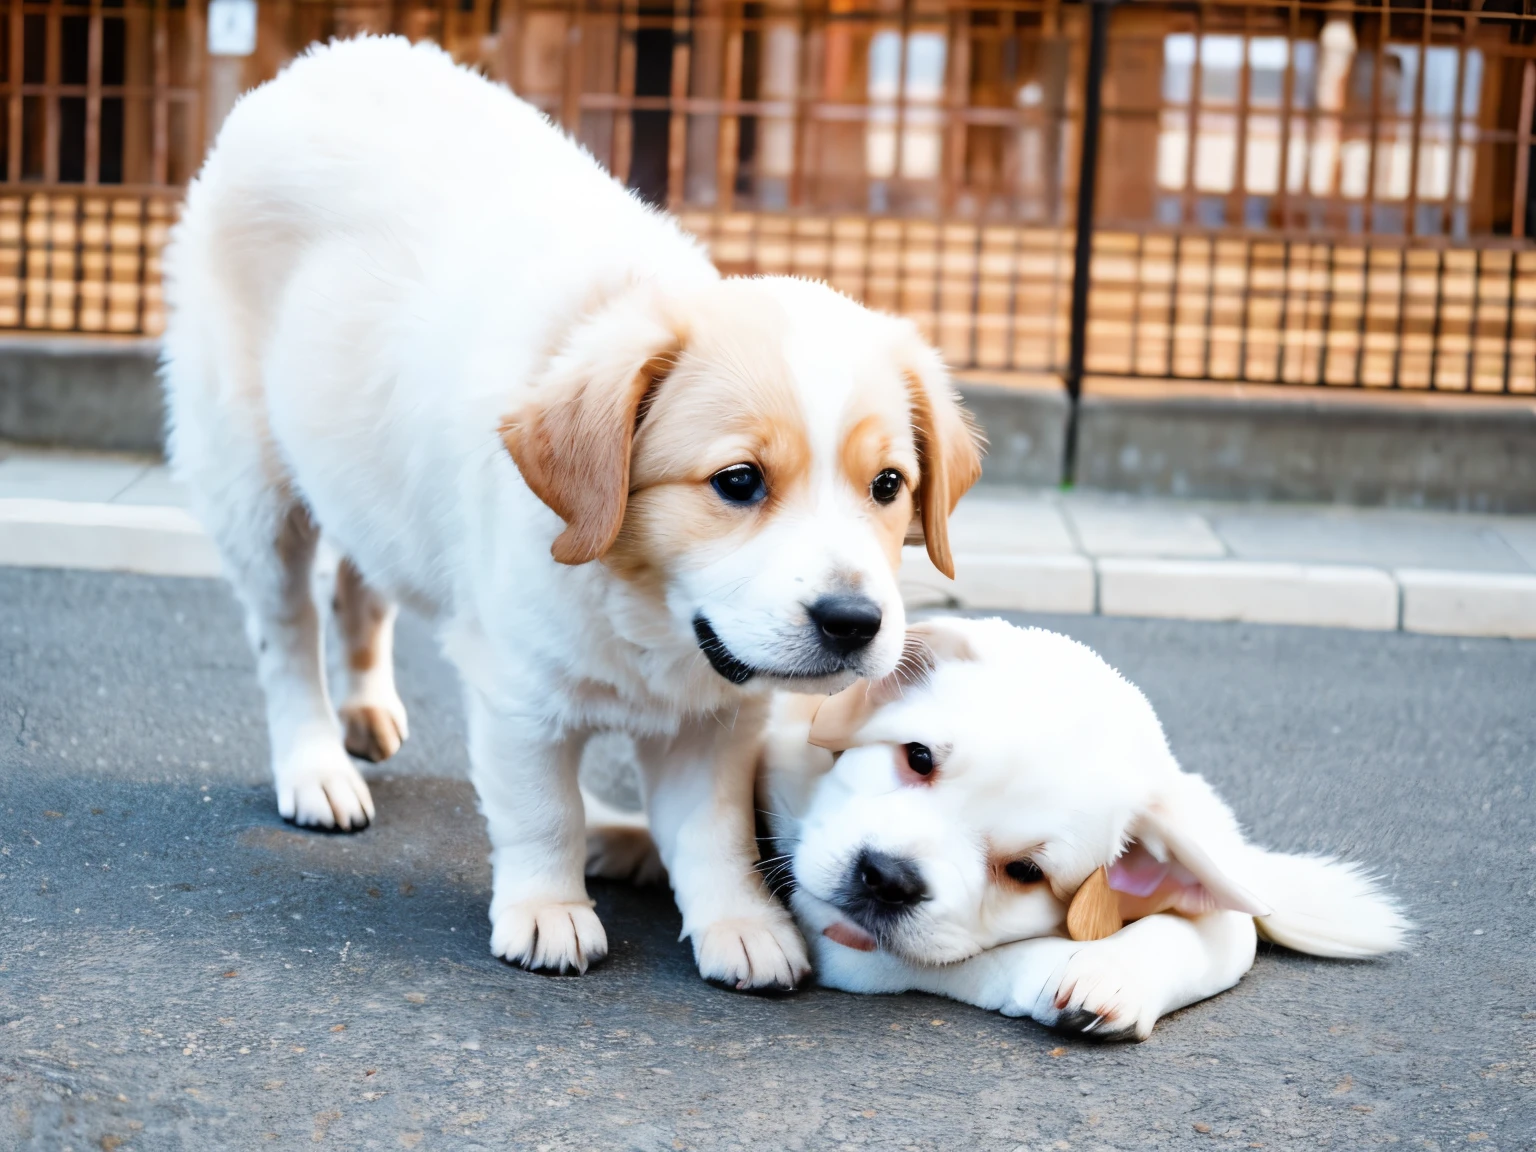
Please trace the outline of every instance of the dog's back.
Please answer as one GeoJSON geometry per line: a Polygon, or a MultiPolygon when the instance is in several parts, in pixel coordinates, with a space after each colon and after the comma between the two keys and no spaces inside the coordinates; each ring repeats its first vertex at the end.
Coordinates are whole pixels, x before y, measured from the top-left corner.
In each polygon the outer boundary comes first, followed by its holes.
{"type": "Polygon", "coordinates": [[[703,253],[670,222],[633,199],[526,102],[458,67],[437,48],[394,38],[363,38],[316,49],[242,100],[230,114],[189,199],[166,255],[168,323],[164,346],[172,460],[207,523],[237,525],[233,549],[252,533],[273,540],[284,503],[260,498],[277,489],[299,499],[375,581],[423,605],[444,604],[451,592],[441,575],[456,544],[456,526],[442,520],[465,477],[441,462],[500,459],[495,429],[574,317],[638,276],[702,280],[716,275],[703,253]]]}
{"type": "Polygon", "coordinates": [[[315,49],[236,104],[189,196],[166,263],[173,316],[196,306],[199,294],[216,285],[248,322],[271,316],[298,264],[313,244],[350,240],[382,273],[421,279],[491,266],[513,283],[536,275],[553,312],[560,285],[550,283],[549,252],[558,252],[572,282],[592,275],[591,257],[652,271],[675,259],[679,233],[672,222],[650,212],[623,192],[586,152],[572,145],[531,106],[454,64],[441,50],[392,37],[351,40],[315,49]]]}

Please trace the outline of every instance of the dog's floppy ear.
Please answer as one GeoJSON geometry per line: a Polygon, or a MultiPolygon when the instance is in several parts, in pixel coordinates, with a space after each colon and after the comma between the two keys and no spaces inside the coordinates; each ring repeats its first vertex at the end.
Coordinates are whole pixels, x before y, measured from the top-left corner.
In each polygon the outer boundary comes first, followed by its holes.
{"type": "Polygon", "coordinates": [[[908,535],[908,543],[924,542],[933,565],[947,577],[954,578],[954,568],[948,533],[948,519],[960,498],[980,477],[984,438],[969,413],[961,405],[939,355],[912,330],[906,370],[907,387],[919,457],[920,475],[917,496],[917,517],[908,535]]]}
{"type": "Polygon", "coordinates": [[[1161,912],[1171,911],[1193,916],[1225,908],[1261,917],[1272,911],[1244,882],[1244,863],[1254,852],[1245,842],[1230,811],[1202,778],[1180,772],[1167,787],[1154,796],[1132,822],[1130,843],[1114,861],[1093,871],[1077,890],[1069,904],[1066,925],[1071,939],[1089,941],[1112,935],[1128,922],[1161,912]]]}
{"type": "Polygon", "coordinates": [[[1136,817],[1131,827],[1132,843],[1107,869],[1108,885],[1119,894],[1119,907],[1126,920],[1169,910],[1194,915],[1222,908],[1262,917],[1273,911],[1250,887],[1249,866],[1257,851],[1247,844],[1231,812],[1201,777],[1180,772],[1167,786],[1159,791],[1136,817]]]}
{"type": "Polygon", "coordinates": [[[876,681],[857,681],[851,687],[822,701],[812,718],[808,743],[834,751],[842,751],[856,744],[858,733],[879,708],[898,699],[908,686],[925,681],[938,664],[952,660],[974,660],[976,656],[962,627],[941,618],[915,623],[908,628],[900,661],[892,673],[876,681]]]}
{"type": "Polygon", "coordinates": [[[550,550],[558,562],[575,566],[600,558],[610,549],[621,528],[629,495],[631,453],[634,435],[654,390],[674,365],[685,339],[681,324],[666,315],[660,302],[643,293],[630,293],[579,324],[537,383],[532,402],[502,422],[501,438],[530,489],[568,524],[550,550]]]}

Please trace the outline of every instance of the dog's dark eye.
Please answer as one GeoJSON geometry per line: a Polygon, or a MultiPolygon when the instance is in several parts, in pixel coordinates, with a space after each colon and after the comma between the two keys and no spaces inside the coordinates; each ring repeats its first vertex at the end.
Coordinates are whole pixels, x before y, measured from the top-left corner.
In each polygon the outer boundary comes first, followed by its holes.
{"type": "Polygon", "coordinates": [[[871,497],[879,504],[887,504],[894,500],[899,493],[903,483],[903,478],[900,473],[892,469],[887,469],[880,472],[871,483],[870,488],[871,497]]]}
{"type": "Polygon", "coordinates": [[[935,765],[931,749],[921,743],[910,743],[905,746],[908,766],[914,773],[922,777],[927,777],[934,771],[935,765]]]}
{"type": "Polygon", "coordinates": [[[744,463],[730,466],[716,473],[711,479],[711,484],[721,497],[732,503],[745,505],[758,502],[766,496],[766,487],[762,473],[756,465],[744,463]]]}
{"type": "Polygon", "coordinates": [[[1012,861],[1005,866],[1004,870],[1008,877],[1017,882],[1025,884],[1038,882],[1044,878],[1042,870],[1032,861],[1026,858],[1012,861]]]}

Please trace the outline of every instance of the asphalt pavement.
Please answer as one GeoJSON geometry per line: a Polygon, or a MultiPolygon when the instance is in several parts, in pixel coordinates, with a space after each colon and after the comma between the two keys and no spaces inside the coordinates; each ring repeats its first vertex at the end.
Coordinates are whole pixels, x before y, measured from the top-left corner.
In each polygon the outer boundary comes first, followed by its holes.
{"type": "Polygon", "coordinates": [[[356,837],[297,831],[279,820],[266,777],[264,724],[237,613],[228,591],[213,581],[0,569],[0,1149],[506,1148],[529,1149],[1016,1149],[1473,1147],[1506,1151],[1536,1147],[1536,643],[1097,617],[1030,617],[1090,642],[1150,694],[1184,765],[1212,779],[1261,841],[1279,849],[1339,852],[1377,868],[1420,926],[1410,953],[1366,964],[1322,961],[1267,948],[1237,989],[1165,1019],[1146,1044],[1101,1047],[930,996],[863,997],[810,988],[785,998],[744,997],[700,981],[665,893],[595,885],[613,956],[583,978],[546,978],[505,967],[487,952],[488,849],[467,776],[457,690],[424,625],[404,621],[399,654],[413,737],[398,760],[370,771],[379,821],[356,837]]]}

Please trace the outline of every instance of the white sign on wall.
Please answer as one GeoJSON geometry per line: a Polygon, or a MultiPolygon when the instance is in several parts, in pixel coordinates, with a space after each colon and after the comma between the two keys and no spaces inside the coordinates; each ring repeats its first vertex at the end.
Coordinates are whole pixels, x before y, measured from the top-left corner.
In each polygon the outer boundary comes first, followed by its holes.
{"type": "Polygon", "coordinates": [[[208,53],[214,56],[242,57],[251,55],[255,51],[257,35],[257,0],[210,0],[207,19],[208,53]]]}

